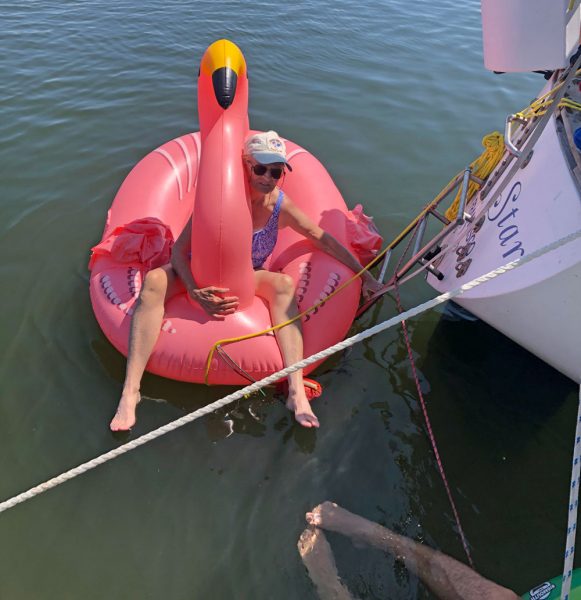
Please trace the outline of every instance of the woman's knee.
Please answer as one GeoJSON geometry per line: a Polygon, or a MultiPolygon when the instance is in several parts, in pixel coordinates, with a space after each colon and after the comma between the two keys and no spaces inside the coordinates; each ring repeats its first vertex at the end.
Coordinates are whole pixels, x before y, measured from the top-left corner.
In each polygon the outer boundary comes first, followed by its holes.
{"type": "Polygon", "coordinates": [[[295,285],[293,280],[289,275],[278,273],[260,272],[257,276],[257,284],[256,291],[257,295],[263,298],[270,303],[287,298],[294,295],[295,289],[295,285]]]}
{"type": "Polygon", "coordinates": [[[295,284],[293,279],[289,275],[283,274],[278,274],[274,282],[274,290],[277,295],[286,296],[293,296],[295,292],[295,284]]]}
{"type": "Polygon", "coordinates": [[[168,283],[168,276],[163,268],[157,268],[148,272],[145,276],[140,295],[140,301],[148,303],[163,303],[167,291],[168,283]]]}

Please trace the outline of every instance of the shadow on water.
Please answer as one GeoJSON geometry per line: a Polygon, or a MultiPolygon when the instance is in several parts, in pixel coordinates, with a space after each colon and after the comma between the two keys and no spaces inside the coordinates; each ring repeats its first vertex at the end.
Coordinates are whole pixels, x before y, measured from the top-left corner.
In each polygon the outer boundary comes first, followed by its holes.
{"type": "Polygon", "coordinates": [[[455,409],[465,414],[469,423],[494,420],[501,414],[511,421],[511,438],[514,444],[521,443],[520,435],[530,435],[557,411],[574,386],[569,379],[482,321],[451,320],[445,313],[431,334],[422,361],[422,371],[432,386],[444,386],[453,381],[453,397],[458,400],[455,409]]]}
{"type": "MultiPolygon", "coordinates": [[[[426,314],[408,325],[419,378],[436,440],[476,565],[484,572],[495,572],[500,582],[518,591],[538,584],[529,577],[536,564],[540,579],[559,573],[564,536],[576,407],[576,387],[573,382],[483,322],[450,319],[446,311],[434,324],[434,315],[426,314]],[[510,554],[515,557],[511,566],[500,557],[510,554]],[[534,522],[534,539],[543,543],[531,543],[530,525],[534,522]]],[[[416,452],[412,462],[416,471],[410,495],[410,506],[426,531],[428,543],[464,561],[465,556],[456,533],[456,527],[432,451],[416,452]]],[[[401,379],[399,393],[416,389],[409,370],[401,379]]],[[[425,425],[414,390],[414,420],[425,431],[425,425]]],[[[400,357],[404,343],[400,328],[395,354],[400,357]]],[[[391,381],[397,391],[398,381],[391,381]]]]}
{"type": "MultiPolygon", "coordinates": [[[[482,321],[452,319],[446,307],[441,312],[431,311],[406,322],[420,388],[425,400],[436,442],[477,570],[520,592],[559,572],[566,526],[571,456],[575,423],[577,385],[482,321]]],[[[373,517],[384,525],[466,562],[453,513],[431,448],[401,325],[361,344],[367,365],[373,364],[389,381],[382,394],[367,403],[374,419],[379,419],[409,505],[399,511],[389,510],[384,519],[373,517]]],[[[341,572],[348,573],[349,586],[362,597],[379,598],[391,580],[406,597],[430,597],[406,570],[366,550],[361,554],[339,539],[333,539],[341,572]]],[[[372,322],[379,322],[379,306],[372,322]]],[[[368,325],[361,323],[355,327],[365,329],[368,325]]]]}

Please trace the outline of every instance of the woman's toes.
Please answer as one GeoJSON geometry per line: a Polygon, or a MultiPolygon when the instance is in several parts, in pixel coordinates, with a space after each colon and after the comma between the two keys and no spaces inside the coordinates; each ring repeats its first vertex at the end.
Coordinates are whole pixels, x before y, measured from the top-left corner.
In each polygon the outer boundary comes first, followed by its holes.
{"type": "Polygon", "coordinates": [[[297,415],[296,418],[297,422],[302,426],[307,428],[311,428],[313,426],[312,425],[309,420],[307,415],[297,415]]]}
{"type": "Polygon", "coordinates": [[[313,413],[313,415],[307,414],[300,414],[295,416],[298,423],[304,427],[309,428],[313,427],[318,428],[319,426],[319,422],[317,418],[313,413]]]}

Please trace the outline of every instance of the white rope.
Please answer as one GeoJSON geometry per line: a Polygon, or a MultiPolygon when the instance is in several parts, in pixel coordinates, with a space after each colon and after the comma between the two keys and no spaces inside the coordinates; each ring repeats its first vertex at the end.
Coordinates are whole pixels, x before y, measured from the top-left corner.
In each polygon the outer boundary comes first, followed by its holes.
{"type": "Polygon", "coordinates": [[[581,463],[581,385],[579,391],[579,402],[575,435],[575,439],[573,456],[568,513],[568,522],[563,575],[562,579],[561,600],[568,600],[571,588],[573,565],[575,550],[575,543],[577,522],[579,487],[580,483],[581,463]]]}
{"type": "Polygon", "coordinates": [[[294,372],[368,338],[464,293],[483,283],[518,267],[522,266],[543,255],[581,237],[581,229],[522,257],[510,262],[471,281],[454,290],[440,295],[433,299],[338,343],[333,346],[302,360],[263,379],[245,387],[221,399],[187,415],[152,431],[128,443],[91,460],[9,499],[0,504],[0,513],[53,488],[73,478],[189,423],[200,418],[277,381],[294,372]]]}

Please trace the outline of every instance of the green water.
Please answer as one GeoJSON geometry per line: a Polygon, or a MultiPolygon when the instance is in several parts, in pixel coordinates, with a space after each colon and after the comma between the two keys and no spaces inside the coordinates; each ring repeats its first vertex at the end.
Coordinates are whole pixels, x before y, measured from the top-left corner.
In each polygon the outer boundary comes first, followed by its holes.
{"type": "MultiPolygon", "coordinates": [[[[480,153],[481,136],[503,126],[505,115],[526,105],[543,84],[537,75],[497,76],[483,71],[478,1],[362,4],[301,1],[291,4],[267,2],[50,2],[39,0],[19,4],[0,3],[2,22],[0,153],[0,270],[5,285],[1,315],[0,498],[5,499],[132,438],[113,436],[106,428],[117,404],[125,361],[107,342],[93,317],[88,294],[87,250],[99,240],[111,199],[131,167],[145,154],[167,140],[196,129],[196,73],[203,50],[216,38],[229,37],[242,48],[250,68],[250,123],[257,129],[273,128],[311,150],[325,163],[351,207],[361,201],[390,240],[459,169],[480,153]]],[[[296,426],[276,395],[245,401],[184,428],[0,516],[0,599],[190,598],[316,598],[296,549],[305,511],[327,498],[463,560],[463,552],[427,437],[401,332],[393,329],[330,360],[316,375],[326,390],[315,406],[323,427],[315,433],[296,426]]],[[[436,310],[409,322],[412,346],[439,447],[477,567],[483,574],[520,592],[560,572],[565,537],[570,463],[577,394],[574,384],[482,323],[450,322],[436,310]]],[[[344,540],[330,536],[340,572],[350,589],[361,598],[427,598],[424,588],[389,557],[354,548],[344,540]]],[[[186,385],[146,375],[134,438],[224,395],[229,390],[186,385]]],[[[387,298],[353,327],[358,332],[395,314],[394,302],[387,298]]],[[[407,308],[434,295],[421,281],[415,281],[401,296],[407,308]]]]}

